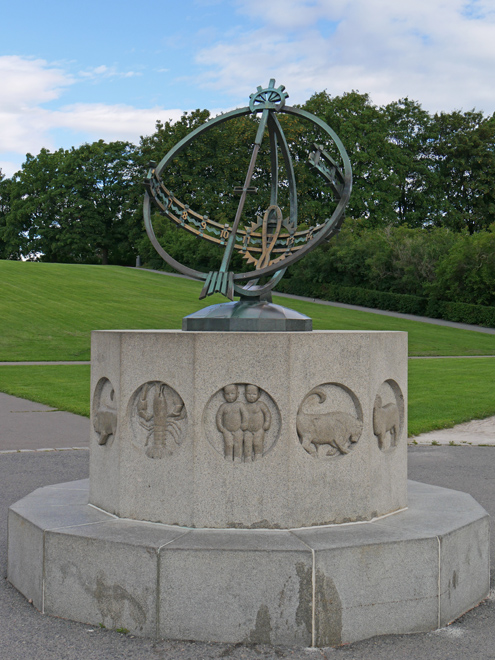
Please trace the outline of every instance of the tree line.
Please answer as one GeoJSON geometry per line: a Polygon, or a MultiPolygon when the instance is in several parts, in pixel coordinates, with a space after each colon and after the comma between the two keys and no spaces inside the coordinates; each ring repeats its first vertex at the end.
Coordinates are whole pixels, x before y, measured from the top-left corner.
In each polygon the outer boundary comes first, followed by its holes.
{"type": "MultiPolygon", "coordinates": [[[[353,91],[333,98],[326,91],[315,94],[301,107],[323,119],[336,131],[346,148],[353,167],[353,190],[341,233],[288,271],[288,280],[315,281],[495,306],[494,230],[495,216],[495,118],[473,110],[431,114],[407,98],[380,107],[373,104],[368,95],[353,91]]],[[[145,236],[141,213],[144,177],[150,161],[159,162],[172,146],[211,116],[206,109],[184,114],[176,123],[157,121],[154,134],[142,137],[139,144],[100,141],[67,150],[42,150],[37,156],[27,155],[21,170],[8,179],[0,177],[0,259],[30,258],[46,261],[134,265],[138,253],[146,266],[164,267],[145,236]]],[[[169,166],[166,176],[167,187],[192,208],[222,223],[231,222],[239,199],[233,188],[243,184],[257,123],[249,116],[213,128],[187,149],[169,166]]],[[[300,224],[311,227],[328,216],[332,197],[305,163],[312,143],[325,141],[318,131],[293,116],[281,115],[280,119],[291,146],[297,180],[300,224]]],[[[164,218],[155,217],[155,231],[166,250],[176,258],[200,270],[217,268],[220,257],[217,247],[170,226],[164,218]]],[[[270,193],[268,140],[264,141],[253,180],[259,192],[249,196],[244,213],[253,218],[269,206],[270,193]]],[[[286,173],[280,163],[281,207],[288,208],[286,173]]],[[[244,267],[240,259],[235,268],[244,267]]]]}

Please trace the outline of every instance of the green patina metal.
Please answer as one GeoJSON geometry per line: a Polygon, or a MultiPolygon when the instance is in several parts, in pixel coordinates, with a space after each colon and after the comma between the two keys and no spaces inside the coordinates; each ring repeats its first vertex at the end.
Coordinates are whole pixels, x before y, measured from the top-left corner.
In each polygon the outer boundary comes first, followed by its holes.
{"type": "Polygon", "coordinates": [[[349,158],[337,134],[321,119],[301,109],[286,105],[287,94],[284,86],[275,87],[275,80],[271,79],[267,88],[259,87],[250,97],[249,106],[216,117],[194,130],[171,149],[158,165],[152,162],[145,181],[144,218],[147,233],[156,250],[169,265],[184,274],[204,282],[200,298],[219,292],[231,300],[236,296],[247,302],[257,303],[270,300],[270,291],[280,280],[288,267],[339,231],[352,186],[352,174],[349,158]],[[244,184],[233,189],[240,197],[233,224],[220,224],[183,204],[166,188],[162,175],[175,157],[202,133],[220,124],[250,114],[261,115],[244,184]],[[334,143],[340,155],[340,165],[327,153],[322,145],[314,144],[308,158],[309,162],[318,172],[332,191],[337,205],[332,214],[321,223],[303,230],[298,230],[297,187],[289,146],[278,118],[277,113],[283,113],[301,118],[320,128],[334,143]],[[225,246],[219,270],[205,273],[188,267],[178,262],[165,251],[156,238],[151,221],[151,204],[177,225],[201,237],[225,246]],[[260,147],[267,131],[269,139],[271,176],[270,205],[263,217],[259,216],[256,222],[242,220],[246,196],[257,191],[252,182],[260,147]],[[277,203],[279,187],[278,174],[278,150],[282,155],[289,187],[289,215],[285,219],[277,203]],[[256,267],[249,272],[235,273],[229,270],[234,249],[256,267]],[[262,276],[270,279],[262,285],[257,284],[262,276]]]}

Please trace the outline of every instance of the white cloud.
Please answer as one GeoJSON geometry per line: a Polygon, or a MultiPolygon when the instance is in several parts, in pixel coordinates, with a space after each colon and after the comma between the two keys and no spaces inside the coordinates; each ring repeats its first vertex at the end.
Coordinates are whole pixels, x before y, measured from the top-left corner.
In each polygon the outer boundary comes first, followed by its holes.
{"type": "Polygon", "coordinates": [[[50,120],[52,127],[61,127],[86,133],[94,140],[103,139],[107,141],[118,140],[125,140],[137,143],[141,135],[145,135],[153,133],[157,119],[164,121],[170,120],[175,121],[182,116],[183,111],[179,109],[165,109],[158,107],[147,109],[141,109],[126,105],[114,105],[79,103],[63,107],[58,111],[51,113],[50,120]]]}
{"type": "Polygon", "coordinates": [[[261,27],[253,30],[239,29],[236,35],[198,53],[197,60],[206,69],[198,83],[220,89],[230,89],[236,95],[246,95],[246,90],[267,84],[270,77],[276,77],[278,84],[285,84],[293,102],[303,102],[314,92],[326,89],[333,95],[354,89],[369,93],[375,103],[382,104],[407,96],[422,103],[430,111],[479,108],[491,113],[495,110],[495,12],[492,1],[440,0],[313,0],[240,0],[240,11],[261,27]]]}
{"type": "Polygon", "coordinates": [[[130,71],[122,72],[118,71],[117,67],[113,66],[100,65],[100,66],[90,68],[79,72],[79,76],[86,79],[97,80],[117,77],[120,78],[128,78],[142,75],[142,72],[130,71]]]}
{"type": "Polygon", "coordinates": [[[15,111],[29,106],[33,103],[44,103],[59,97],[64,88],[72,84],[74,79],[58,67],[47,67],[45,60],[24,58],[17,56],[1,56],[0,61],[0,76],[1,84],[0,109],[15,111]]]}
{"type": "MultiPolygon", "coordinates": [[[[4,154],[0,167],[6,176],[10,176],[20,168],[26,153],[38,154],[42,147],[53,150],[63,146],[67,148],[73,144],[101,139],[108,141],[117,140],[139,141],[140,136],[152,133],[157,119],[176,121],[182,114],[182,109],[140,108],[122,104],[110,105],[95,103],[79,103],[48,109],[44,104],[62,99],[66,87],[76,84],[76,79],[58,66],[54,66],[41,59],[32,59],[15,56],[0,56],[0,154],[4,154]],[[75,139],[70,144],[60,144],[53,134],[60,129],[68,130],[75,139]],[[16,152],[19,156],[17,162],[11,159],[16,152]]],[[[131,75],[116,73],[113,67],[102,66],[92,70],[91,76],[131,75]]]]}

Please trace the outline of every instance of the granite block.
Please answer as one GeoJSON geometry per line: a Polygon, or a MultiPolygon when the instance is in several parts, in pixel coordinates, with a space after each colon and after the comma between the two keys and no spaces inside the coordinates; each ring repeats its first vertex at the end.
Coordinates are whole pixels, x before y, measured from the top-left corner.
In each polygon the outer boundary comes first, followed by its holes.
{"type": "Polygon", "coordinates": [[[16,512],[11,508],[8,514],[8,547],[7,578],[28,600],[32,600],[34,606],[41,611],[43,606],[43,530],[35,523],[31,522],[21,513],[16,512]]]}
{"type": "Polygon", "coordinates": [[[90,500],[96,506],[103,508],[110,513],[114,514],[119,511],[119,485],[121,480],[120,467],[120,458],[122,415],[122,402],[120,389],[121,373],[121,351],[122,332],[92,332],[91,341],[91,401],[90,448],[90,500]],[[110,412],[116,416],[116,425],[115,432],[106,439],[97,433],[96,417],[101,410],[106,416],[110,412]],[[113,389],[113,400],[109,399],[113,389]],[[101,386],[107,384],[101,392],[101,386]]]}
{"type": "Polygon", "coordinates": [[[424,631],[436,628],[438,605],[438,548],[436,539],[410,539],[402,541],[355,545],[345,549],[317,550],[315,559],[316,569],[316,646],[328,646],[355,641],[377,635],[424,631]]]}
{"type": "Polygon", "coordinates": [[[113,629],[124,628],[137,635],[156,636],[157,630],[156,612],[158,553],[159,547],[184,534],[184,530],[172,530],[141,523],[121,521],[75,527],[45,533],[45,612],[96,625],[100,624],[113,629]]]}
{"type": "Polygon", "coordinates": [[[241,643],[310,645],[312,637],[311,583],[312,557],[310,549],[287,532],[235,530],[195,530],[160,551],[160,636],[174,639],[241,643]]]}
{"type": "Polygon", "coordinates": [[[440,607],[439,626],[447,625],[488,596],[490,589],[489,560],[489,517],[486,515],[471,522],[440,537],[441,574],[440,583],[440,607]]]}

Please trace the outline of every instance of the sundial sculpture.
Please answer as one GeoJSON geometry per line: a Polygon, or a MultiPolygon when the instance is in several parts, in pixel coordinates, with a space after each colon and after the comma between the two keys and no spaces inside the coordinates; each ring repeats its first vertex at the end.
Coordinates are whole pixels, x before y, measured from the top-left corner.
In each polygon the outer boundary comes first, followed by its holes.
{"type": "Polygon", "coordinates": [[[190,133],[170,150],[158,165],[152,162],[145,182],[144,219],[146,230],[153,245],[159,254],[168,264],[181,273],[204,282],[200,299],[218,292],[231,300],[237,295],[241,298],[240,302],[213,306],[184,318],[183,330],[311,330],[311,319],[295,312],[271,303],[271,291],[284,275],[286,269],[339,231],[352,186],[352,174],[349,158],[337,134],[322,120],[304,110],[286,105],[287,94],[283,85],[275,88],[275,80],[271,79],[268,87],[264,89],[260,86],[250,97],[249,106],[234,110],[214,118],[190,133]],[[243,186],[235,189],[240,195],[237,211],[231,224],[221,224],[193,210],[176,198],[164,183],[167,168],[175,157],[201,134],[220,124],[239,117],[261,114],[248,169],[243,186]],[[308,162],[316,169],[332,192],[336,203],[333,213],[320,224],[299,230],[296,181],[289,146],[278,118],[280,112],[307,120],[320,129],[332,140],[339,152],[342,164],[338,164],[320,144],[313,144],[308,162]],[[151,221],[151,203],[165,216],[178,226],[200,237],[225,247],[219,271],[201,272],[183,265],[166,252],[156,238],[151,221]],[[271,180],[270,203],[262,216],[242,218],[247,194],[257,190],[251,186],[257,158],[267,128],[270,147],[270,170],[271,180]],[[279,149],[283,158],[289,189],[289,214],[285,217],[278,203],[279,181],[279,149]],[[231,262],[234,251],[239,252],[254,269],[248,272],[232,273],[231,262]],[[265,278],[265,284],[258,285],[260,278],[265,278]]]}
{"type": "Polygon", "coordinates": [[[211,306],[203,317],[185,318],[185,330],[226,328],[232,332],[186,332],[178,330],[98,330],[92,333],[91,396],[89,479],[43,487],[12,505],[9,514],[7,578],[35,607],[49,615],[161,639],[314,647],[336,646],[384,634],[430,631],[448,624],[489,595],[489,515],[465,493],[407,480],[407,333],[387,331],[272,332],[277,329],[294,330],[290,313],[266,300],[285,269],[338,230],[352,182],[346,153],[330,127],[306,112],[284,106],[286,94],[272,83],[251,96],[251,106],[214,119],[181,141],[149,175],[145,211],[147,228],[160,255],[179,271],[204,281],[202,297],[218,292],[242,300],[211,306]],[[162,183],[162,173],[173,157],[201,132],[229,118],[261,112],[254,149],[235,218],[225,227],[183,206],[162,183]],[[288,147],[276,115],[284,111],[307,118],[325,131],[339,147],[343,171],[320,146],[314,146],[309,158],[333,190],[337,209],[315,229],[298,230],[295,181],[288,147]],[[156,242],[150,220],[151,199],[174,223],[226,247],[218,272],[200,273],[175,262],[156,242]],[[265,127],[271,140],[271,198],[260,218],[240,219],[265,127]],[[277,144],[286,164],[281,186],[290,184],[290,212],[285,219],[277,200],[277,144]],[[236,249],[255,267],[250,273],[234,273],[230,263],[236,249]],[[269,282],[249,283],[265,275],[269,282]]]}

